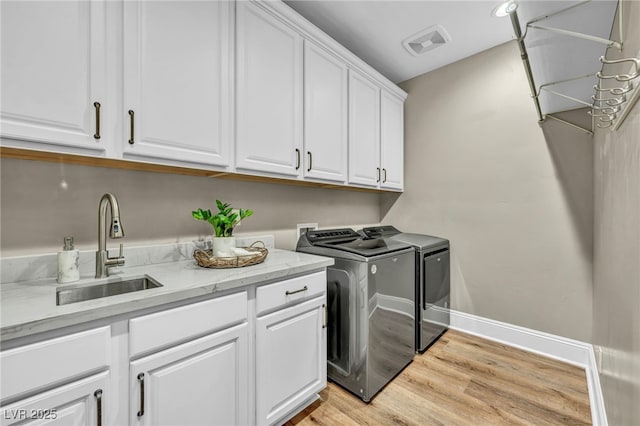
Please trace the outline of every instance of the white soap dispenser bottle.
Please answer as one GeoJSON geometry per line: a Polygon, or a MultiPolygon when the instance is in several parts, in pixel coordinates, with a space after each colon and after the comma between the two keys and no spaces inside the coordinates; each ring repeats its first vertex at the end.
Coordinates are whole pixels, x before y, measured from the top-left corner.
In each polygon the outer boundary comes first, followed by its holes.
{"type": "Polygon", "coordinates": [[[79,250],[74,250],[73,237],[67,236],[64,239],[64,244],[63,251],[58,253],[58,266],[57,283],[70,283],[79,280],[79,250]]]}

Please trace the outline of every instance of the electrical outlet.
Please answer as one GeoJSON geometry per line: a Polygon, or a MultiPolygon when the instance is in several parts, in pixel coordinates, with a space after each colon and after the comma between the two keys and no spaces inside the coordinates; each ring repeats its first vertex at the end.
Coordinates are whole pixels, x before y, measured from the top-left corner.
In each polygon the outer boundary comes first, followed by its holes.
{"type": "Polygon", "coordinates": [[[297,224],[297,232],[296,234],[298,239],[305,233],[309,230],[313,230],[318,229],[318,223],[306,223],[302,224],[297,224]]]}

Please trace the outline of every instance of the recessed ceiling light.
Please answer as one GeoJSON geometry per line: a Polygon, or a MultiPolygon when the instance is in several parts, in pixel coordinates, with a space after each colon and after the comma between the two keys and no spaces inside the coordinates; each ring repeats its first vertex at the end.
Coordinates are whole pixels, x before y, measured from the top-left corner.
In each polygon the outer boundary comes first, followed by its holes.
{"type": "Polygon", "coordinates": [[[493,9],[491,14],[496,17],[503,17],[507,16],[516,11],[518,5],[515,0],[510,0],[500,4],[493,9]]]}

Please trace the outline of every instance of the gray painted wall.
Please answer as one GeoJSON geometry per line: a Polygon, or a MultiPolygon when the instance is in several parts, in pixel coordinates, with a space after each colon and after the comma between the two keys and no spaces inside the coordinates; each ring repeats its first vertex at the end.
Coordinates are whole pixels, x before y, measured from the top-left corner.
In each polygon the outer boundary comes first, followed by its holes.
{"type": "Polygon", "coordinates": [[[382,222],[407,230],[450,238],[452,247],[452,307],[457,310],[584,341],[590,341],[592,316],[592,268],[593,158],[591,137],[570,127],[550,122],[542,129],[538,124],[517,46],[511,42],[400,84],[409,94],[405,106],[405,192],[400,196],[384,196],[382,206],[382,222]]]}
{"type": "MultiPolygon", "coordinates": [[[[600,378],[610,425],[640,425],[640,104],[636,105],[618,131],[598,131],[595,138],[595,227],[593,341],[602,351],[602,364],[600,370],[600,378]]],[[[620,57],[638,56],[640,48],[640,2],[624,2],[625,41],[623,53],[610,49],[607,55],[609,59],[620,57]]],[[[627,72],[628,68],[619,71],[627,72]]]]}
{"type": "Polygon", "coordinates": [[[104,192],[112,192],[117,196],[121,210],[121,218],[126,234],[124,239],[108,243],[115,250],[119,241],[131,246],[149,243],[169,243],[189,241],[210,236],[210,224],[192,219],[191,211],[200,207],[215,210],[215,198],[232,203],[235,207],[250,208],[256,212],[236,229],[237,235],[267,233],[275,235],[277,248],[295,249],[297,223],[317,222],[323,228],[379,223],[379,194],[264,183],[256,183],[167,174],[10,159],[1,159],[0,217],[1,221],[0,248],[3,257],[34,253],[58,252],[61,248],[64,235],[73,235],[79,249],[95,250],[97,246],[97,213],[99,200],[104,192]]]}

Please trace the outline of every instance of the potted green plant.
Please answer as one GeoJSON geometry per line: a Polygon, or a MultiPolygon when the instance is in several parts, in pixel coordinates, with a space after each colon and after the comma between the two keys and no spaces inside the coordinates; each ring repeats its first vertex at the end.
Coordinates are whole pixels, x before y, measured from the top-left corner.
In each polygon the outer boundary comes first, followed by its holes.
{"type": "Polygon", "coordinates": [[[207,221],[213,228],[215,236],[213,239],[213,255],[219,257],[230,257],[235,256],[234,250],[236,246],[235,238],[232,234],[235,227],[240,221],[252,215],[253,211],[249,209],[235,209],[231,207],[230,203],[224,203],[216,199],[216,205],[218,209],[217,214],[213,215],[210,209],[204,210],[200,208],[192,213],[193,219],[207,221]]]}

